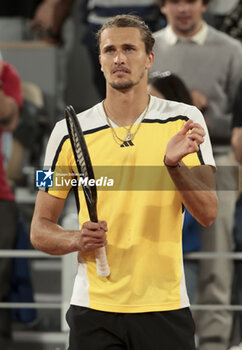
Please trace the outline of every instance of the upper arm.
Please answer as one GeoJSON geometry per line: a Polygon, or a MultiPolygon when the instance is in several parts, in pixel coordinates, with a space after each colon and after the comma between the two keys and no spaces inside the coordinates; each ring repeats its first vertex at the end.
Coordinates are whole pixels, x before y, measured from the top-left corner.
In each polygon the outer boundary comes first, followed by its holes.
{"type": "Polygon", "coordinates": [[[23,103],[22,90],[20,77],[14,67],[8,63],[4,62],[2,64],[1,78],[2,84],[2,88],[0,92],[0,127],[2,131],[12,131],[16,128],[19,115],[20,108],[22,107],[23,103]]]}
{"type": "Polygon", "coordinates": [[[1,100],[2,106],[0,113],[0,127],[1,131],[9,132],[14,131],[17,125],[19,117],[19,107],[17,103],[12,97],[8,96],[5,95],[1,100]]]}
{"type": "Polygon", "coordinates": [[[32,222],[30,236],[32,245],[37,249],[45,252],[49,254],[53,254],[57,255],[64,254],[71,252],[73,248],[73,235],[67,235],[67,232],[58,224],[58,220],[62,211],[64,204],[65,200],[52,196],[45,192],[39,191],[36,201],[36,204],[32,222]]]}
{"type": "Polygon", "coordinates": [[[51,195],[43,191],[39,191],[39,192],[37,196],[35,207],[33,218],[33,223],[41,221],[41,219],[46,219],[54,223],[57,223],[64,206],[65,200],[65,199],[58,198],[51,195]]]}
{"type": "Polygon", "coordinates": [[[182,199],[184,204],[188,210],[197,221],[202,225],[206,227],[210,226],[213,222],[217,216],[218,210],[218,199],[216,193],[215,188],[214,167],[207,165],[202,165],[190,169],[190,180],[189,191],[183,191],[182,195],[182,199]]]}

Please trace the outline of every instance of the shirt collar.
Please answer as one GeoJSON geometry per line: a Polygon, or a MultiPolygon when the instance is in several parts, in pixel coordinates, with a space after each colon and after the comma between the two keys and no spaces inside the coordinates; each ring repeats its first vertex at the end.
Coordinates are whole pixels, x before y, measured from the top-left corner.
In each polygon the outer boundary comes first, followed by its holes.
{"type": "Polygon", "coordinates": [[[208,27],[206,23],[204,21],[202,27],[194,36],[187,38],[180,37],[176,34],[175,33],[170,25],[167,26],[165,30],[166,30],[166,37],[168,44],[172,45],[171,46],[176,44],[178,41],[185,42],[193,42],[199,45],[203,45],[206,39],[207,35],[208,27]]]}

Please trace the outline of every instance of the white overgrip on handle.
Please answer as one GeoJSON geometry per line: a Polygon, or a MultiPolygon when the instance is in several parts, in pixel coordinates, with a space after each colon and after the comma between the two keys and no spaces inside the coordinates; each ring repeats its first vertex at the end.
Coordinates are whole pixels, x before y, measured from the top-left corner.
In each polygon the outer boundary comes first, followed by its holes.
{"type": "Polygon", "coordinates": [[[106,250],[105,247],[101,247],[103,248],[96,249],[95,254],[96,257],[97,271],[98,276],[103,277],[108,277],[110,274],[110,269],[108,263],[106,254],[106,250]]]}

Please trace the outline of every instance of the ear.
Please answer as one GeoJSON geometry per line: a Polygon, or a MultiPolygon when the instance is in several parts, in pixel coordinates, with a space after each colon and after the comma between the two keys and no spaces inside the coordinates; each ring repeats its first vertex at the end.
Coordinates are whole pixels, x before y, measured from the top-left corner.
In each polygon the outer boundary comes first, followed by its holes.
{"type": "Polygon", "coordinates": [[[160,6],[160,10],[161,14],[166,15],[166,7],[164,4],[161,8],[160,6]]]}
{"type": "Polygon", "coordinates": [[[101,68],[100,67],[101,71],[103,71],[102,66],[101,55],[99,55],[99,61],[101,68]]]}
{"type": "Polygon", "coordinates": [[[147,62],[145,68],[147,69],[151,68],[152,64],[153,66],[154,58],[154,53],[152,50],[147,57],[147,62]]]}
{"type": "Polygon", "coordinates": [[[205,13],[207,10],[207,6],[209,5],[203,5],[202,9],[202,13],[205,13]]]}

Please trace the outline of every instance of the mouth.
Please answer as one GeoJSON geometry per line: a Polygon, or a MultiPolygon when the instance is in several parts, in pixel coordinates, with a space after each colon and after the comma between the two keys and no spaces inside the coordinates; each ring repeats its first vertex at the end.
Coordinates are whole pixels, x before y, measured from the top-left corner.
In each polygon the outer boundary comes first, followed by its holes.
{"type": "Polygon", "coordinates": [[[130,70],[126,68],[122,68],[124,67],[120,68],[115,68],[112,70],[112,74],[118,75],[129,74],[130,72],[130,70]]]}
{"type": "Polygon", "coordinates": [[[182,17],[178,17],[178,21],[184,24],[188,23],[190,21],[190,17],[189,16],[186,16],[182,17]]]}

